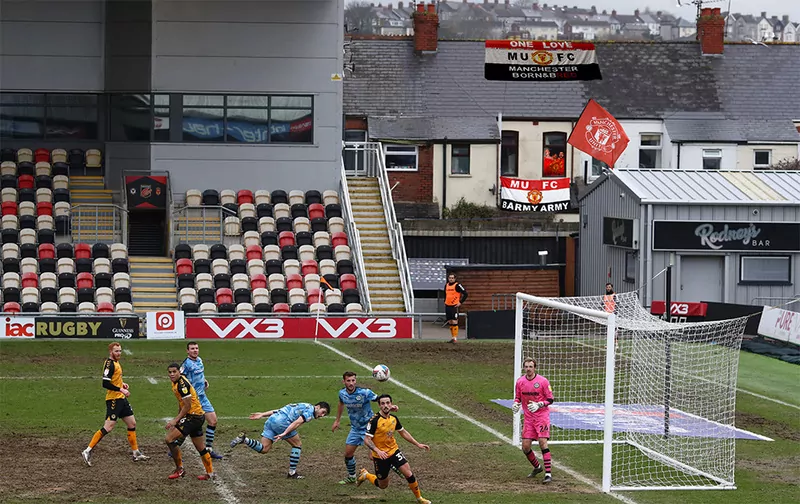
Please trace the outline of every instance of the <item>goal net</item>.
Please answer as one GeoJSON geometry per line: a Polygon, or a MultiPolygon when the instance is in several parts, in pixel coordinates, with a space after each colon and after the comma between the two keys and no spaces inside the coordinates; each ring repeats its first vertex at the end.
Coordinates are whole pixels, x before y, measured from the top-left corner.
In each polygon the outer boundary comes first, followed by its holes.
{"type": "MultiPolygon", "coordinates": [[[[517,293],[514,380],[521,376],[523,361],[530,357],[537,361],[537,371],[551,382],[556,402],[551,408],[551,444],[603,444],[603,491],[618,490],[734,488],[735,436],[734,420],[738,357],[746,318],[704,323],[671,323],[652,316],[642,306],[636,292],[616,294],[613,314],[606,312],[602,296],[563,298],[541,298],[517,293]]],[[[515,414],[513,440],[520,445],[522,420],[515,414]]]]}

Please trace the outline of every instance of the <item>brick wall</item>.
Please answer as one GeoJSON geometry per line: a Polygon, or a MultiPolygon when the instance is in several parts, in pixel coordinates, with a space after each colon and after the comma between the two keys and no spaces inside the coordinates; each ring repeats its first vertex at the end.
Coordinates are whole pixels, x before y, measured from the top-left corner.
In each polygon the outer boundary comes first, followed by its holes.
{"type": "Polygon", "coordinates": [[[390,187],[395,186],[392,192],[393,200],[397,202],[429,202],[433,201],[433,194],[432,190],[433,180],[433,145],[420,145],[418,151],[418,170],[414,172],[390,171],[388,173],[390,187]]]}
{"type": "MultiPolygon", "coordinates": [[[[558,267],[503,267],[493,268],[484,266],[474,267],[465,266],[449,270],[456,273],[458,281],[466,288],[469,296],[466,302],[461,308],[462,312],[486,310],[492,310],[492,295],[521,292],[544,297],[556,297],[560,296],[559,287],[559,272],[558,267]]],[[[513,298],[508,309],[514,309],[513,298]]]]}

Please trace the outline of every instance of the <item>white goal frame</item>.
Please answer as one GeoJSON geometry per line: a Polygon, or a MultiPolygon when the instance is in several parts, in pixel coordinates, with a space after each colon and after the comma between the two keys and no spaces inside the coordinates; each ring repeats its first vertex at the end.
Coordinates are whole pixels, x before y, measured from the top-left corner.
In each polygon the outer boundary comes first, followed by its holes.
{"type": "MultiPolygon", "coordinates": [[[[602,479],[602,491],[606,493],[613,491],[656,490],[736,490],[734,480],[729,481],[679,461],[629,440],[614,440],[613,411],[615,395],[615,372],[616,354],[615,350],[618,322],[618,318],[615,314],[565,303],[552,298],[544,298],[523,293],[517,293],[515,307],[514,383],[522,374],[524,327],[524,306],[526,302],[568,312],[604,324],[606,328],[605,348],[604,409],[602,439],[594,440],[552,440],[547,443],[557,445],[580,444],[603,444],[602,479]],[[625,486],[612,484],[613,444],[629,445],[637,449],[649,458],[689,474],[704,477],[717,483],[717,485],[704,485],[625,486]]],[[[520,414],[513,414],[513,433],[512,440],[515,446],[521,447],[521,429],[522,419],[520,414]]],[[[511,391],[515,393],[515,386],[511,391]]],[[[654,316],[653,321],[658,321],[654,316]]]]}

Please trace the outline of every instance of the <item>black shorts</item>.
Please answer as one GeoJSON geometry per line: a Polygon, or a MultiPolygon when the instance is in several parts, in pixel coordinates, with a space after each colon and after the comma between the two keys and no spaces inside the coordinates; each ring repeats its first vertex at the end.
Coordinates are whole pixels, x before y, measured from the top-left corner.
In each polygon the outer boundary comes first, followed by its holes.
{"type": "Polygon", "coordinates": [[[118,399],[106,400],[106,405],[107,409],[105,418],[115,421],[134,415],[132,408],[126,398],[120,398],[118,399]]]}
{"type": "Polygon", "coordinates": [[[380,480],[388,478],[389,472],[393,467],[397,469],[408,463],[402,452],[399,449],[386,459],[375,458],[373,457],[374,466],[376,477],[380,480]]]}
{"type": "Polygon", "coordinates": [[[446,319],[447,321],[454,320],[458,321],[459,311],[459,307],[457,306],[452,306],[446,305],[445,308],[446,319]]]}
{"type": "Polygon", "coordinates": [[[205,417],[201,415],[187,415],[181,419],[176,427],[183,435],[184,437],[188,436],[192,438],[200,437],[204,435],[203,428],[205,417]]]}

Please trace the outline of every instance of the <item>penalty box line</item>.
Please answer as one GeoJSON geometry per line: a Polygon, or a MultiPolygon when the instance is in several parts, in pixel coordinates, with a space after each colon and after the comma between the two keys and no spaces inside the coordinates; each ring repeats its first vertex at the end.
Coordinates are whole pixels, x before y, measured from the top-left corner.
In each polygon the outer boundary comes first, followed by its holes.
{"type": "MultiPolygon", "coordinates": [[[[513,440],[489,426],[421,392],[392,378],[389,381],[399,387],[441,408],[487,432],[504,442],[513,446],[513,440]]],[[[602,493],[602,487],[594,481],[559,462],[554,464],[564,472],[582,483],[593,488],[597,491],[602,493]]],[[[357,365],[369,370],[373,369],[369,365],[330,345],[317,340],[316,343],[322,346],[357,365]]],[[[637,504],[637,502],[625,496],[611,492],[608,495],[626,504],[637,504]]]]}

